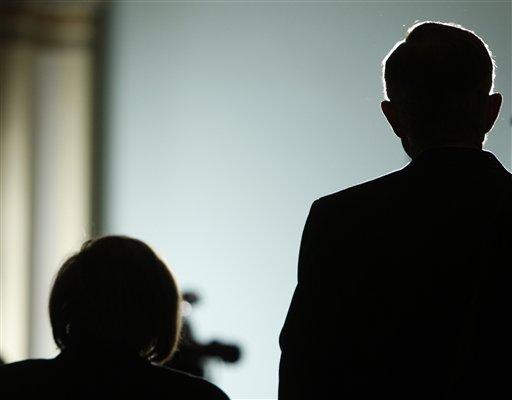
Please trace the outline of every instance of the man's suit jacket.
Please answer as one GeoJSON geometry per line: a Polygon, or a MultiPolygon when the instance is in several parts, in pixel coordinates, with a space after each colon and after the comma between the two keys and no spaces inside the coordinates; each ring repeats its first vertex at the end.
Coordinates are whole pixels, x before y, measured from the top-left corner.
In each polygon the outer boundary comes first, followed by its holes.
{"type": "Polygon", "coordinates": [[[322,198],[313,203],[304,229],[299,257],[298,282],[280,338],[281,355],[279,399],[463,399],[474,398],[489,399],[512,382],[503,366],[510,337],[510,253],[512,221],[511,214],[511,175],[490,152],[460,148],[437,148],[423,153],[402,170],[322,198]]]}

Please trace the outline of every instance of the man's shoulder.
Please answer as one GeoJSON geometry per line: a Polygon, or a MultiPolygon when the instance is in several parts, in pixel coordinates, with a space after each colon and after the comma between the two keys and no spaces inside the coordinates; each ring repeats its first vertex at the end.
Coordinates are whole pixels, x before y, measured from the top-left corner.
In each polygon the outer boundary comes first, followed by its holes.
{"type": "Polygon", "coordinates": [[[406,186],[406,167],[384,175],[341,190],[331,194],[322,197],[314,201],[313,208],[320,212],[343,206],[353,206],[358,207],[366,205],[369,202],[375,202],[376,198],[382,201],[389,197],[406,186]]]}

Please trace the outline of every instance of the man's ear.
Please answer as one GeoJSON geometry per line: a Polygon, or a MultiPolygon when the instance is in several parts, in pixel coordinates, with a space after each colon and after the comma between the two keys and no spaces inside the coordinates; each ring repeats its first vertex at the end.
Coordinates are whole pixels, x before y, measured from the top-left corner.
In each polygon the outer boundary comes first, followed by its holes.
{"type": "Polygon", "coordinates": [[[393,104],[389,101],[381,101],[381,107],[382,111],[392,128],[394,132],[399,138],[403,139],[405,138],[405,134],[398,118],[396,110],[393,104]]]}
{"type": "Polygon", "coordinates": [[[485,123],[484,127],[485,131],[484,133],[488,133],[492,128],[499,114],[502,103],[502,95],[499,93],[494,93],[488,97],[488,100],[486,110],[485,119],[485,123]]]}

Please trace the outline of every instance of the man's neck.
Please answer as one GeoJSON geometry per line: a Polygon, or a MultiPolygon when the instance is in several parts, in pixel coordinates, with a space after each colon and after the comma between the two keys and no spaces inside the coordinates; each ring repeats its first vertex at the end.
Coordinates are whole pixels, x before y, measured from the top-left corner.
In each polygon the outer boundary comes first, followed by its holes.
{"type": "Polygon", "coordinates": [[[474,144],[462,143],[450,143],[446,144],[425,147],[417,150],[413,153],[415,154],[410,155],[413,160],[425,152],[432,150],[439,149],[467,149],[478,150],[482,151],[483,149],[482,144],[478,145],[474,144]]]}

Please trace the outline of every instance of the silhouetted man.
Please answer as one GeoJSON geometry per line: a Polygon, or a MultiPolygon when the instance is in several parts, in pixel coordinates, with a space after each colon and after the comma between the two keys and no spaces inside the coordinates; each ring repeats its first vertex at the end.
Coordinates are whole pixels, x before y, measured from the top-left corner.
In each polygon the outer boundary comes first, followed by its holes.
{"type": "Polygon", "coordinates": [[[493,94],[494,65],[490,52],[484,42],[472,32],[456,25],[426,22],[413,26],[405,40],[397,44],[383,62],[383,76],[387,100],[382,102],[382,110],[412,161],[402,170],[322,198],[313,203],[304,229],[299,258],[298,282],[280,339],[281,356],[279,399],[483,399],[510,398],[509,357],[510,267],[512,179],[510,174],[491,153],[482,150],[482,144],[498,115],[502,99],[500,94],[493,94]]]}

